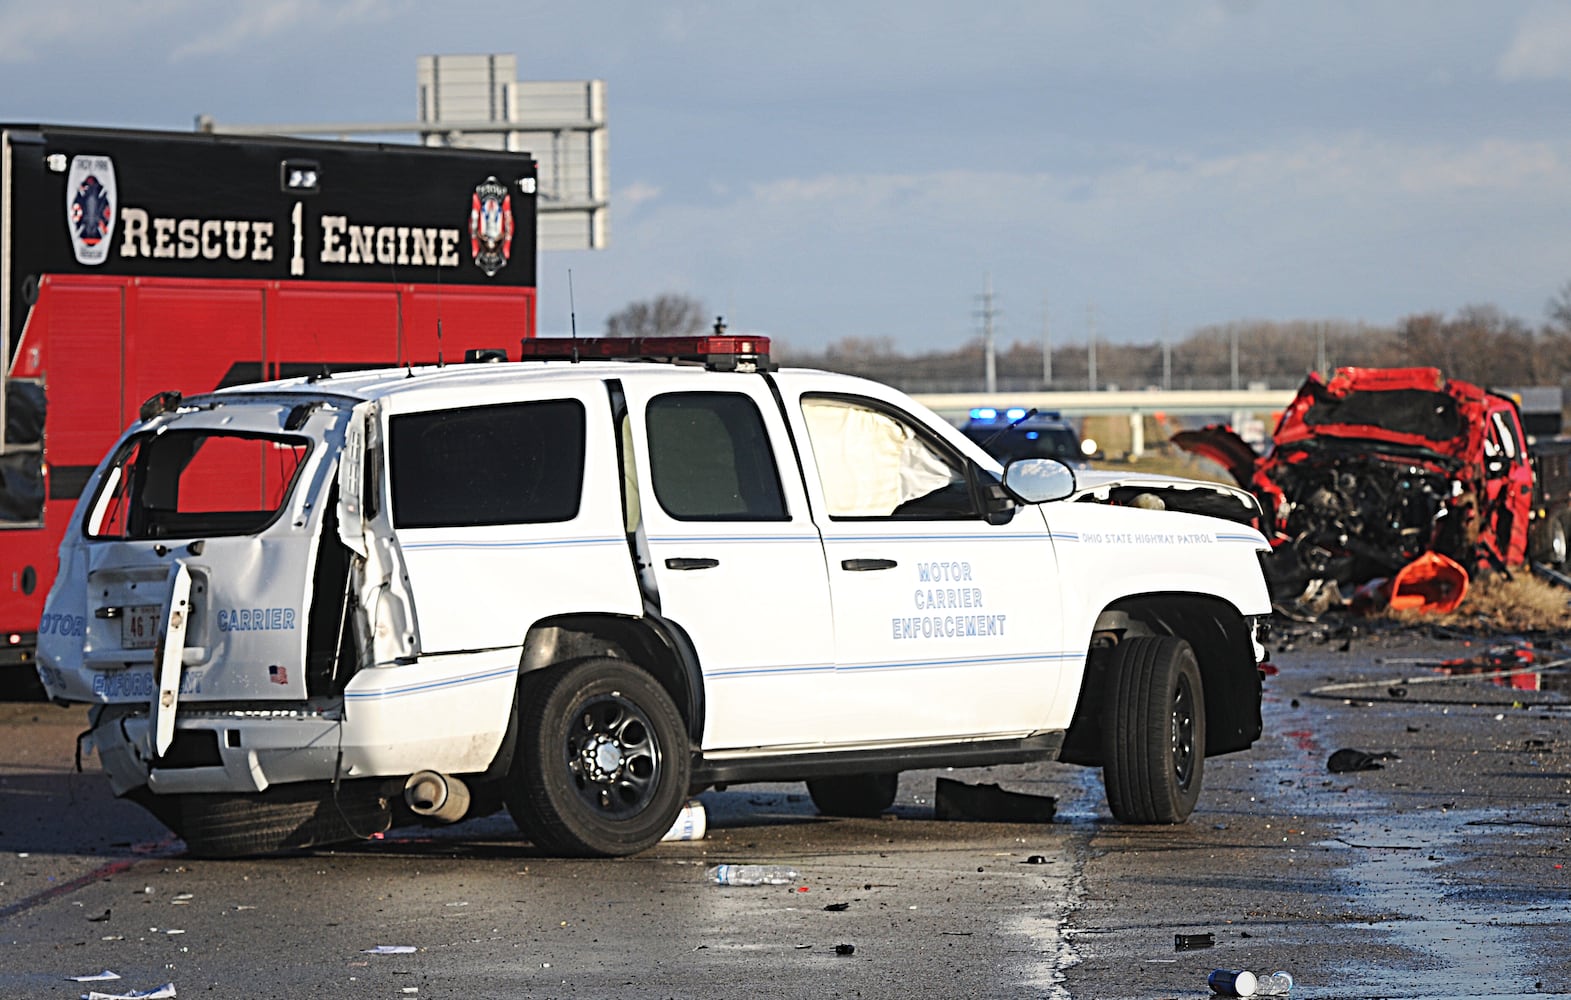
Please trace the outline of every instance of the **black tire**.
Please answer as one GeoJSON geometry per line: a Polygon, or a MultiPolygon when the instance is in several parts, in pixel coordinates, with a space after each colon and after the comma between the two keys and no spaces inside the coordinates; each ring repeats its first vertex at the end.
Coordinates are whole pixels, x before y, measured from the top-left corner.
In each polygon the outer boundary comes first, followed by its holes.
{"type": "Polygon", "coordinates": [[[171,827],[185,840],[189,856],[205,858],[228,858],[270,854],[320,845],[358,840],[390,828],[391,812],[387,801],[379,796],[373,783],[341,784],[336,797],[331,784],[312,783],[275,786],[261,793],[241,795],[219,794],[189,794],[178,797],[178,822],[171,827]]]}
{"type": "Polygon", "coordinates": [[[1108,804],[1115,818],[1125,823],[1172,824],[1185,822],[1196,804],[1202,783],[1205,742],[1204,698],[1198,662],[1188,643],[1171,637],[1137,637],[1125,639],[1114,648],[1109,665],[1102,730],[1104,782],[1108,804]]]}
{"type": "Polygon", "coordinates": [[[829,816],[870,818],[879,816],[893,804],[897,794],[899,773],[876,773],[869,774],[827,777],[807,780],[806,784],[810,795],[819,813],[829,816]]]}
{"type": "Polygon", "coordinates": [[[549,669],[529,678],[520,694],[520,735],[505,800],[510,815],[529,839],[544,852],[568,856],[624,856],[652,847],[669,831],[686,800],[691,760],[685,724],[668,692],[645,671],[625,661],[607,658],[586,660],[549,669]]]}

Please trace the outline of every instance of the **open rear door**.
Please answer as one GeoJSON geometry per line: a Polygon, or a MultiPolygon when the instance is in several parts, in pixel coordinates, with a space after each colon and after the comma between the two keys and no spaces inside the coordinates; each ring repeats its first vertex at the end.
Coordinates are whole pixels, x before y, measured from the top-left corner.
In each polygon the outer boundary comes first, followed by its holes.
{"type": "Polygon", "coordinates": [[[356,596],[354,624],[361,667],[413,661],[420,653],[418,626],[403,555],[393,531],[391,516],[382,501],[385,472],[381,411],[376,402],[366,402],[353,409],[340,461],[338,519],[340,539],[356,556],[351,565],[351,586],[356,596]]]}
{"type": "Polygon", "coordinates": [[[50,597],[61,624],[50,637],[48,680],[52,694],[84,701],[149,704],[152,720],[149,753],[156,758],[170,748],[180,707],[194,702],[303,701],[308,696],[306,662],[314,574],[337,452],[350,411],[325,400],[275,398],[187,408],[150,421],[127,435],[94,478],[94,492],[82,502],[68,531],[61,575],[50,597]]]}

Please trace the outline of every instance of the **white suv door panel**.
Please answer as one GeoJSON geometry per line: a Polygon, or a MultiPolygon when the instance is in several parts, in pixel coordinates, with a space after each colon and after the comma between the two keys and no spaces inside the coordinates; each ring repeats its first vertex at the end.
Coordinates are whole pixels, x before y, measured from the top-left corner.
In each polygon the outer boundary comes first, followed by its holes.
{"type": "Polygon", "coordinates": [[[833,677],[831,616],[822,545],[805,497],[787,431],[766,382],[756,374],[719,378],[712,372],[629,382],[626,388],[643,531],[662,616],[684,629],[695,647],[703,674],[706,708],[702,747],[707,751],[747,747],[817,745],[847,738],[823,709],[833,677]]]}
{"type": "Polygon", "coordinates": [[[413,583],[424,656],[521,646],[532,623],[557,614],[592,611],[639,615],[641,606],[622,522],[619,479],[608,400],[596,383],[583,395],[548,395],[494,406],[431,410],[388,417],[390,468],[384,524],[389,519],[413,583]]]}
{"type": "Polygon", "coordinates": [[[907,741],[1028,734],[1046,727],[1065,673],[1076,678],[1085,654],[1064,650],[1054,548],[1040,509],[1022,506],[1006,524],[990,524],[982,515],[955,516],[956,505],[974,507],[963,484],[942,488],[967,463],[954,443],[926,441],[913,430],[924,423],[902,415],[898,400],[815,393],[812,377],[781,379],[793,428],[801,448],[825,546],[835,624],[835,687],[819,708],[841,730],[856,731],[867,741],[907,741]],[[955,496],[922,513],[923,497],[955,496]],[[891,512],[906,501],[900,517],[891,512]]]}

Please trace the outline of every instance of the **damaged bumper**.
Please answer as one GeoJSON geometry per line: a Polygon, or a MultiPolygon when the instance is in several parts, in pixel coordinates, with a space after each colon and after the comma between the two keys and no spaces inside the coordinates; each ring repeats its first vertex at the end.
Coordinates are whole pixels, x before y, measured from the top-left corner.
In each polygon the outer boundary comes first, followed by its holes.
{"type": "Polygon", "coordinates": [[[306,703],[260,703],[221,706],[181,701],[167,751],[155,754],[155,714],[146,702],[95,705],[81,750],[96,750],[115,795],[124,795],[144,786],[156,795],[195,793],[256,793],[278,784],[369,777],[406,776],[425,769],[458,775],[486,770],[501,747],[512,705],[517,650],[494,652],[488,666],[469,660],[462,670],[438,657],[427,657],[418,664],[360,673],[341,697],[306,703]],[[488,713],[475,712],[474,704],[493,706],[488,713]]]}
{"type": "Polygon", "coordinates": [[[340,713],[282,710],[182,713],[172,745],[162,757],[153,755],[153,721],[146,705],[95,706],[82,750],[96,750],[114,793],[120,797],[144,785],[156,794],[231,792],[261,792],[272,784],[331,779],[335,774],[339,752],[346,751],[346,764],[354,759],[340,743],[340,713]]]}

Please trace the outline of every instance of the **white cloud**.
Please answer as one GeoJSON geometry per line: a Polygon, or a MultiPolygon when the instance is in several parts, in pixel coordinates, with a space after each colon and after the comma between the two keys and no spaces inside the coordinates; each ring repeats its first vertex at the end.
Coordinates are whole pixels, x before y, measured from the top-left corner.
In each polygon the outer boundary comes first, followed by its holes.
{"type": "Polygon", "coordinates": [[[1522,18],[1508,47],[1498,62],[1497,71],[1503,80],[1571,79],[1571,7],[1555,5],[1532,9],[1522,18]]]}
{"type": "Polygon", "coordinates": [[[619,212],[635,210],[641,205],[657,200],[662,193],[661,187],[642,181],[637,181],[622,188],[618,189],[614,196],[613,201],[619,212]]]}
{"type": "Polygon", "coordinates": [[[174,48],[170,60],[219,54],[240,50],[258,41],[275,37],[288,31],[308,32],[317,36],[361,21],[386,19],[400,3],[389,0],[251,0],[226,8],[233,13],[229,19],[174,48]]]}
{"type": "MultiPolygon", "coordinates": [[[[8,0],[0,4],[0,63],[21,63],[39,60],[50,54],[59,43],[80,39],[84,32],[84,25],[90,25],[105,16],[104,5],[96,0],[8,0]]],[[[113,18],[116,36],[121,41],[142,26],[161,21],[189,4],[189,0],[130,0],[116,6],[113,18]]]]}
{"type": "Polygon", "coordinates": [[[211,4],[198,0],[127,0],[110,4],[100,0],[0,0],[0,64],[59,60],[88,33],[104,29],[120,43],[157,57],[167,50],[171,60],[228,53],[291,31],[320,36],[385,18],[408,5],[408,0],[254,0],[238,4],[211,4]],[[159,42],[142,42],[142,36],[156,37],[159,42]]]}
{"type": "Polygon", "coordinates": [[[965,336],[984,273],[991,273],[1006,312],[1007,338],[1034,336],[1045,296],[1073,330],[1087,302],[1096,302],[1108,337],[1154,337],[1170,308],[1174,331],[1249,315],[1361,318],[1384,322],[1412,312],[1490,301],[1533,318],[1571,261],[1557,246],[1571,215],[1562,193],[1571,189],[1571,139],[1532,141],[1489,139],[1451,144],[1351,133],[1211,156],[1145,157],[1102,172],[956,170],[810,175],[741,187],[704,205],[655,202],[618,228],[616,268],[607,267],[603,300],[613,305],[670,290],[705,296],[742,285],[748,293],[724,310],[739,324],[763,328],[806,345],[850,335],[890,336],[908,350],[965,336]]]}

